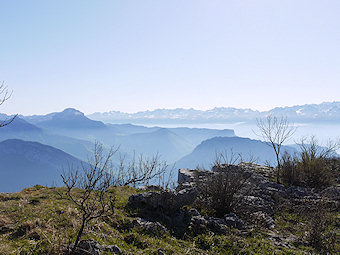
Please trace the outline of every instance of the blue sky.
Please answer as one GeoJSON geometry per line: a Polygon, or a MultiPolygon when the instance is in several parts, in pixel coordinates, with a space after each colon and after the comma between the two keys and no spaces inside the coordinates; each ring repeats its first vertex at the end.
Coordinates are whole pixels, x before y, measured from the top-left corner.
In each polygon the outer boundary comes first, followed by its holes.
{"type": "Polygon", "coordinates": [[[186,108],[207,109],[220,106],[227,106],[264,110],[277,106],[282,106],[340,100],[340,1],[288,0],[234,0],[122,0],[118,1],[110,0],[93,1],[83,0],[59,0],[53,1],[39,0],[11,0],[0,2],[0,77],[13,92],[12,98],[0,107],[0,112],[28,114],[39,114],[62,110],[67,107],[74,107],[86,113],[101,111],[118,110],[130,112],[159,108],[186,108]]]}

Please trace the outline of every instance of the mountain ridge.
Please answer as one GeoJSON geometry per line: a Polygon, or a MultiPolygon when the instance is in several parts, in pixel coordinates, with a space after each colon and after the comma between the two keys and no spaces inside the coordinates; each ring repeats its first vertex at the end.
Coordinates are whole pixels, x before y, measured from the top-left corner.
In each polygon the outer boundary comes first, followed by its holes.
{"type": "Polygon", "coordinates": [[[51,185],[53,184],[60,185],[60,174],[62,173],[62,169],[68,170],[67,167],[71,166],[75,168],[80,167],[83,163],[82,161],[61,150],[48,145],[45,145],[38,142],[26,141],[18,139],[9,139],[4,141],[0,142],[0,164],[1,168],[0,175],[0,192],[11,192],[18,191],[23,188],[38,184],[51,185]]]}
{"type": "Polygon", "coordinates": [[[207,110],[197,110],[192,108],[188,109],[181,108],[171,109],[159,109],[136,112],[137,113],[125,113],[120,111],[96,112],[86,116],[92,119],[103,121],[103,122],[116,123],[126,121],[136,121],[136,123],[152,123],[157,121],[162,122],[176,123],[177,122],[183,123],[188,122],[201,122],[205,123],[216,122],[247,121],[253,121],[257,118],[266,116],[269,114],[282,115],[287,116],[290,120],[295,121],[340,121],[340,101],[336,101],[332,102],[325,102],[318,104],[309,104],[280,107],[276,107],[267,111],[263,111],[253,110],[249,108],[217,107],[207,110]]]}
{"type": "MultiPolygon", "coordinates": [[[[194,168],[199,167],[206,168],[210,168],[210,165],[214,163],[216,157],[222,154],[227,159],[232,161],[238,159],[247,162],[255,160],[256,163],[263,164],[267,162],[274,163],[276,159],[273,149],[265,142],[259,140],[242,137],[213,137],[202,142],[189,154],[185,156],[176,162],[176,166],[180,168],[194,168]]],[[[289,152],[293,152],[296,150],[290,146],[282,145],[282,153],[286,150],[289,152]]]]}

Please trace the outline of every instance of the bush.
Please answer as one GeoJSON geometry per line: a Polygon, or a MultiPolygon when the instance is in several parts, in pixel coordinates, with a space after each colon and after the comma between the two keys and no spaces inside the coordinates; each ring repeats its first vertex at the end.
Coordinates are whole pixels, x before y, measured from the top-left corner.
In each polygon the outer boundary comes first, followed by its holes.
{"type": "Polygon", "coordinates": [[[285,184],[314,188],[323,188],[331,185],[338,180],[335,180],[340,168],[339,159],[336,159],[334,151],[338,145],[334,144],[331,144],[327,147],[323,147],[319,146],[316,140],[312,137],[307,145],[303,139],[300,145],[300,152],[293,155],[286,153],[282,156],[281,171],[281,179],[285,184]]]}
{"type": "Polygon", "coordinates": [[[310,214],[311,219],[310,220],[307,231],[307,240],[310,245],[318,251],[324,253],[333,252],[337,249],[335,247],[336,245],[336,235],[334,231],[330,231],[331,226],[335,224],[334,219],[328,211],[326,204],[320,202],[316,207],[310,214]]]}
{"type": "Polygon", "coordinates": [[[215,172],[209,175],[202,177],[196,177],[196,183],[198,194],[196,201],[194,206],[210,215],[218,217],[223,217],[225,214],[233,212],[237,203],[239,202],[239,198],[240,192],[246,182],[250,176],[250,174],[241,170],[236,170],[230,165],[226,165],[222,166],[214,167],[215,172]]]}

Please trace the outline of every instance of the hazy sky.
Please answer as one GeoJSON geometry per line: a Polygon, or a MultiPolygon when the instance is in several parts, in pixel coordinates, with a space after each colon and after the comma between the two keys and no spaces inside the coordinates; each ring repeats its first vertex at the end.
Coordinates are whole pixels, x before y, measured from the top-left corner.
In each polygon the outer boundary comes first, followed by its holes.
{"type": "Polygon", "coordinates": [[[182,107],[187,108],[207,109],[220,106],[229,106],[264,110],[272,107],[340,100],[340,1],[314,0],[124,0],[117,1],[111,0],[50,0],[1,0],[0,8],[0,77],[13,92],[12,98],[0,107],[0,112],[30,114],[39,114],[62,110],[67,107],[74,107],[86,113],[101,111],[118,110],[132,112],[149,109],[182,107]]]}

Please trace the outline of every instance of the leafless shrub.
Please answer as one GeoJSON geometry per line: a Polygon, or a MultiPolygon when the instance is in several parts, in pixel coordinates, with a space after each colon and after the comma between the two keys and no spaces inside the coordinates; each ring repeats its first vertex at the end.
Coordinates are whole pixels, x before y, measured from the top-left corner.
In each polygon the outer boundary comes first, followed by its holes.
{"type": "Polygon", "coordinates": [[[280,160],[282,144],[290,139],[297,129],[288,122],[287,117],[283,117],[283,116],[279,118],[275,116],[269,115],[264,119],[257,119],[257,126],[260,132],[254,133],[266,141],[268,145],[272,147],[275,153],[276,158],[277,162],[277,171],[276,178],[278,183],[280,182],[280,178],[281,162],[280,160]]]}
{"type": "Polygon", "coordinates": [[[216,154],[214,162],[213,161],[212,167],[221,167],[227,165],[236,165],[242,162],[253,163],[254,163],[258,162],[259,158],[250,153],[249,154],[245,156],[244,154],[240,153],[236,153],[231,149],[228,151],[220,152],[216,152],[216,154]]]}
{"type": "MultiPolygon", "coordinates": [[[[165,174],[168,168],[166,161],[161,161],[159,155],[151,157],[144,157],[142,154],[138,157],[134,154],[132,159],[127,162],[125,157],[121,157],[119,166],[113,175],[115,176],[116,180],[116,185],[120,186],[131,185],[135,187],[139,185],[149,185],[152,181],[157,182],[163,182],[161,179],[166,177],[165,174]]],[[[167,185],[165,181],[164,181],[164,185],[167,185]]]]}
{"type": "Polygon", "coordinates": [[[63,193],[58,193],[62,198],[71,201],[79,210],[79,217],[81,222],[81,226],[77,232],[76,240],[72,249],[73,253],[76,250],[84,230],[88,223],[93,220],[99,218],[112,215],[114,213],[115,195],[109,188],[114,182],[113,177],[110,172],[112,166],[111,159],[116,151],[112,149],[105,155],[103,151],[103,146],[96,142],[95,145],[93,155],[89,160],[88,164],[83,164],[80,170],[69,169],[69,171],[65,172],[61,175],[63,182],[66,187],[66,191],[63,193]]]}
{"type": "Polygon", "coordinates": [[[174,165],[170,168],[168,168],[168,165],[166,171],[164,171],[158,175],[157,180],[158,186],[162,187],[164,190],[169,189],[170,189],[174,190],[176,187],[177,181],[175,181],[175,165],[174,165]]]}
{"type": "MultiPolygon", "coordinates": [[[[82,234],[85,228],[89,222],[95,219],[112,215],[114,212],[115,196],[113,191],[109,186],[120,186],[131,185],[135,187],[138,185],[149,185],[150,182],[157,181],[166,187],[170,186],[170,180],[164,180],[169,176],[165,174],[168,167],[165,161],[161,161],[158,155],[150,158],[141,156],[137,157],[133,156],[132,160],[127,162],[122,157],[118,167],[114,166],[111,160],[113,156],[118,150],[111,148],[106,155],[102,145],[96,141],[92,157],[89,158],[87,164],[83,163],[80,169],[69,168],[68,172],[65,172],[61,175],[63,183],[66,187],[66,192],[58,194],[63,198],[73,202],[79,210],[81,225],[77,233],[76,240],[73,247],[73,252],[77,248],[82,234]]],[[[174,174],[170,170],[169,175],[174,174]]]]}

